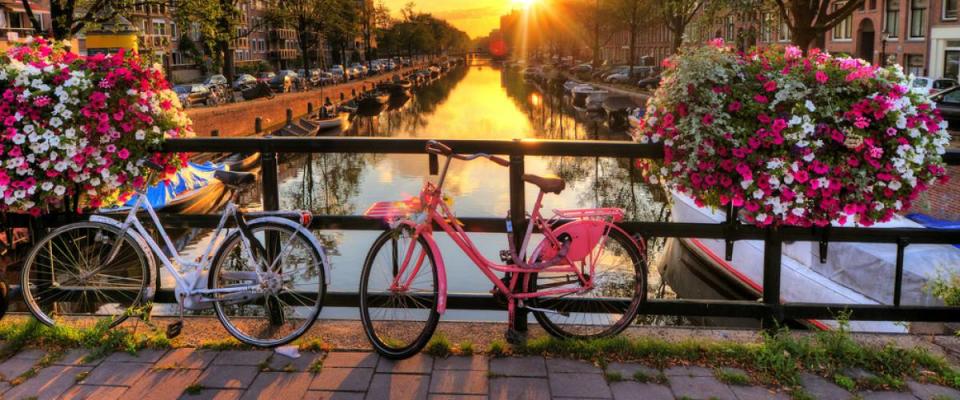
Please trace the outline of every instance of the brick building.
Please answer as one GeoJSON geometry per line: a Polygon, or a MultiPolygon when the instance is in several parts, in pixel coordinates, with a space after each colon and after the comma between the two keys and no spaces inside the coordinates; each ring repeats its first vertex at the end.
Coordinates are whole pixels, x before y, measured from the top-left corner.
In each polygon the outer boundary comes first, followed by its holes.
{"type": "MultiPolygon", "coordinates": [[[[4,51],[13,44],[21,42],[26,38],[34,35],[34,28],[26,13],[21,0],[0,0],[0,51],[4,51]]],[[[45,31],[51,28],[51,22],[49,8],[49,1],[45,0],[31,0],[31,9],[39,20],[45,31]]]]}

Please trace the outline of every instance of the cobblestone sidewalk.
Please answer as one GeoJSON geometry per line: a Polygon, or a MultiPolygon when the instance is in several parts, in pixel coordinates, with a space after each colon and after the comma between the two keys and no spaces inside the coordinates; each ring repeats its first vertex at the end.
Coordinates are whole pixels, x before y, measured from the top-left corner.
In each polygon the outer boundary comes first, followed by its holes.
{"type": "MultiPolygon", "coordinates": [[[[178,399],[189,400],[212,399],[516,399],[717,399],[722,400],[789,399],[788,394],[762,387],[723,384],[716,376],[716,370],[700,367],[675,367],[661,371],[637,364],[610,363],[605,371],[587,362],[539,357],[490,358],[483,356],[436,358],[423,354],[397,363],[369,352],[301,353],[301,358],[293,359],[268,351],[218,351],[181,348],[170,350],[142,350],[135,356],[125,353],[115,353],[94,362],[84,363],[85,350],[73,350],[31,375],[30,371],[44,358],[44,351],[36,349],[25,350],[0,363],[0,399],[178,399]]],[[[905,392],[870,392],[851,394],[823,378],[807,375],[803,379],[807,392],[821,399],[921,399],[927,400],[960,399],[960,392],[948,388],[911,382],[905,392]]],[[[737,375],[743,371],[726,371],[737,375]]]]}

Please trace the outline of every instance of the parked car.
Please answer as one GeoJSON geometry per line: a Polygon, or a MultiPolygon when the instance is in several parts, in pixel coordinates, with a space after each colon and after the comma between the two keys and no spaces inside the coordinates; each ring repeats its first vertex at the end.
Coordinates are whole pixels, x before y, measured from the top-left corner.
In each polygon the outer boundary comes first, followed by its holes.
{"type": "Polygon", "coordinates": [[[269,83],[270,87],[274,92],[283,93],[289,92],[293,90],[299,77],[296,72],[289,70],[282,70],[274,76],[269,83]]]}
{"type": "Polygon", "coordinates": [[[618,72],[613,73],[606,76],[605,82],[612,83],[627,83],[633,80],[631,78],[645,78],[654,72],[653,67],[645,66],[633,66],[633,76],[629,75],[630,68],[618,69],[618,72]]]}
{"type": "Polygon", "coordinates": [[[369,72],[369,68],[366,66],[359,63],[355,63],[351,64],[351,69],[354,69],[359,77],[367,76],[369,72]]]}
{"type": "Polygon", "coordinates": [[[229,82],[225,76],[220,74],[214,74],[216,75],[211,75],[206,78],[203,83],[205,85],[209,88],[220,87],[225,87],[229,86],[229,82]]]}
{"type": "Polygon", "coordinates": [[[642,79],[637,82],[637,86],[644,89],[653,89],[659,86],[662,78],[660,74],[655,75],[644,79],[642,79]]]}
{"type": "Polygon", "coordinates": [[[192,107],[198,105],[214,105],[216,100],[209,87],[205,84],[196,83],[194,84],[175,85],[174,89],[183,107],[186,108],[192,107]]]}
{"type": "Polygon", "coordinates": [[[328,72],[338,81],[345,81],[349,80],[349,77],[344,69],[342,65],[335,65],[330,68],[328,72]]]}
{"type": "Polygon", "coordinates": [[[276,74],[273,72],[264,72],[260,73],[257,79],[261,82],[268,83],[274,78],[276,74]]]}
{"type": "Polygon", "coordinates": [[[953,87],[958,86],[958,82],[953,79],[945,78],[935,79],[927,77],[916,77],[910,82],[911,89],[919,90],[926,95],[934,95],[943,90],[953,87]]]}
{"type": "Polygon", "coordinates": [[[582,73],[590,73],[593,71],[593,67],[591,64],[587,63],[583,63],[571,68],[571,72],[579,74],[582,73]]]}
{"type": "Polygon", "coordinates": [[[948,125],[948,129],[952,131],[960,131],[960,87],[955,86],[942,91],[931,97],[931,100],[935,102],[937,108],[948,125]]]}
{"type": "Polygon", "coordinates": [[[259,81],[253,75],[247,74],[239,74],[236,78],[232,84],[233,90],[243,90],[252,86],[256,84],[259,81]]]}

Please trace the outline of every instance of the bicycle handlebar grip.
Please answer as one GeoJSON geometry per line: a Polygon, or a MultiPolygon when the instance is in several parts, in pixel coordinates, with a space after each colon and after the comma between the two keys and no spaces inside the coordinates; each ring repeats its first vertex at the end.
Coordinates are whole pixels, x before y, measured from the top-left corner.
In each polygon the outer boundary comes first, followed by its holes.
{"type": "Polygon", "coordinates": [[[426,147],[426,152],[439,155],[452,155],[453,153],[452,149],[444,144],[434,140],[428,140],[426,147]]]}
{"type": "Polygon", "coordinates": [[[495,156],[489,156],[488,159],[499,165],[506,167],[510,167],[510,163],[508,160],[495,156]]]}

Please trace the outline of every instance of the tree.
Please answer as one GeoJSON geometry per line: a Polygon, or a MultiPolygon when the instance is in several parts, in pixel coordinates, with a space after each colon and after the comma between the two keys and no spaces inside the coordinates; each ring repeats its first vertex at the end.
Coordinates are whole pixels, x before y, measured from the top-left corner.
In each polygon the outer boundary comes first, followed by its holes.
{"type": "Polygon", "coordinates": [[[270,8],[264,16],[265,20],[272,26],[281,27],[290,27],[296,32],[302,67],[306,70],[311,69],[311,54],[321,46],[322,34],[327,25],[333,17],[333,13],[326,12],[335,7],[340,6],[341,0],[285,0],[270,8]]]}
{"type": "MultiPolygon", "coordinates": [[[[138,6],[160,5],[167,6],[173,3],[166,0],[49,0],[52,25],[49,32],[55,40],[70,39],[89,26],[101,24],[113,20],[116,16],[128,13],[138,6]]],[[[35,33],[42,35],[47,33],[38,15],[33,12],[34,5],[32,0],[20,0],[35,33]]]]}
{"type": "Polygon", "coordinates": [[[705,0],[662,0],[655,3],[658,15],[671,33],[672,38],[671,51],[676,52],[682,44],[688,25],[692,22],[704,5],[705,0]]]}
{"type": "Polygon", "coordinates": [[[851,15],[853,11],[863,6],[864,0],[850,0],[840,5],[829,0],[775,0],[781,15],[790,30],[793,43],[806,51],[815,46],[823,47],[825,34],[851,15]],[[831,9],[833,3],[838,5],[831,9]]]}
{"type": "Polygon", "coordinates": [[[209,53],[214,62],[215,67],[219,67],[229,81],[233,81],[235,73],[233,44],[236,39],[246,36],[257,27],[241,26],[241,19],[242,13],[239,7],[241,0],[177,0],[177,6],[174,10],[173,17],[179,26],[198,30],[203,49],[209,53]]]}
{"type": "Polygon", "coordinates": [[[637,45],[636,42],[641,25],[648,21],[648,9],[649,3],[642,0],[618,0],[614,7],[626,25],[629,36],[629,57],[628,64],[630,68],[628,73],[632,81],[634,77],[634,67],[637,59],[636,50],[637,45]]]}

